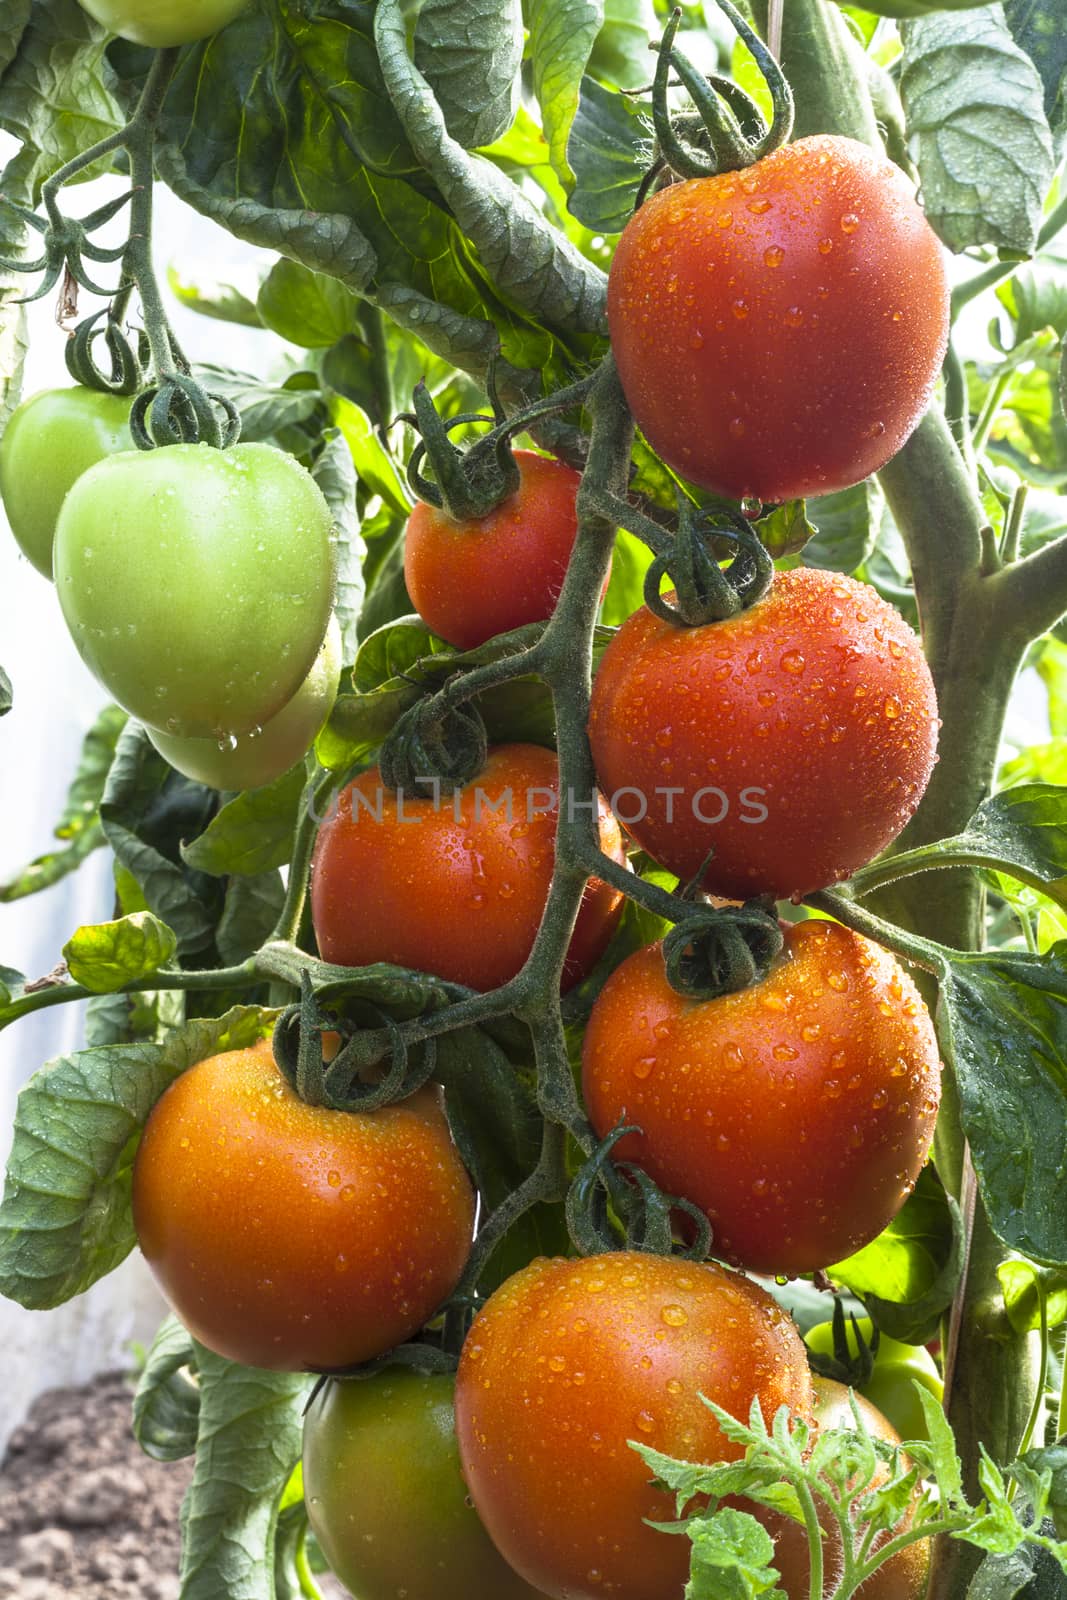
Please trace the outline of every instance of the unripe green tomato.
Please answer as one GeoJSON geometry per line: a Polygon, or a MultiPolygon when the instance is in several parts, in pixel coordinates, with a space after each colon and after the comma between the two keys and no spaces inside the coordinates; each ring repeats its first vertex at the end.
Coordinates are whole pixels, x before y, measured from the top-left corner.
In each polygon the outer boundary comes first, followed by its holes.
{"type": "Polygon", "coordinates": [[[274,781],[302,759],[325,722],[336,698],[342,663],[340,627],[333,616],[313,667],[294,697],[264,725],[259,736],[243,735],[233,742],[180,737],[149,727],[145,729],[152,744],[175,769],[196,781],[221,790],[247,790],[261,787],[274,781]]]}
{"type": "Polygon", "coordinates": [[[224,450],[188,444],[119,453],[99,463],[78,479],[63,504],[56,533],[55,576],[60,602],[79,654],[116,701],[140,721],[174,735],[221,739],[256,731],[279,712],[301,687],[321,646],[332,607],[333,575],[330,510],[318,486],[293,458],[266,444],[251,443],[224,450]]]}
{"type": "MultiPolygon", "coordinates": [[[[871,1378],[857,1390],[885,1415],[903,1439],[927,1440],[929,1436],[922,1404],[913,1386],[913,1379],[928,1390],[940,1404],[943,1396],[943,1383],[935,1362],[925,1347],[905,1344],[881,1334],[871,1378]]],[[[829,1321],[816,1325],[804,1336],[809,1350],[817,1354],[833,1356],[834,1352],[833,1325],[829,1321]]],[[[858,1325],[865,1343],[870,1346],[874,1324],[867,1318],[859,1318],[858,1325]]],[[[846,1327],[850,1354],[856,1355],[858,1347],[854,1328],[850,1320],[846,1327]]]]}
{"type": "Polygon", "coordinates": [[[303,1462],[305,1500],[311,1527],[332,1569],[358,1600],[472,1600],[538,1600],[538,1593],[519,1577],[496,1550],[471,1503],[460,1469],[453,1414],[454,1376],[447,1374],[424,1375],[396,1366],[370,1378],[324,1385],[307,1412],[304,1429],[303,1462]]]}
{"type": "Polygon", "coordinates": [[[135,43],[156,48],[180,45],[204,39],[214,35],[248,7],[249,0],[79,0],[85,10],[111,32],[135,43]]]}
{"type": "Polygon", "coordinates": [[[14,537],[26,558],[49,580],[53,575],[53,548],[58,515],[67,492],[83,473],[109,455],[133,448],[128,425],[131,398],[100,393],[81,386],[42,391],[23,402],[12,414],[0,438],[0,493],[14,537]]]}

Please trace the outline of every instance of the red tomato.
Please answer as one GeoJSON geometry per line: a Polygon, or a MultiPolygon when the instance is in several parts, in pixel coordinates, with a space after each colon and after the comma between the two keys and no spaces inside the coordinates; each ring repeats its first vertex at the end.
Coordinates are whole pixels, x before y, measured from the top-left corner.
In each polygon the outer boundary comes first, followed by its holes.
{"type": "Polygon", "coordinates": [[[475,1321],[461,1356],[455,1401],[461,1464],[476,1508],[503,1557],[534,1587],[566,1600],[682,1600],[690,1561],[690,1541],[651,1529],[643,1519],[674,1521],[674,1497],[650,1487],[650,1470],[626,1442],[632,1440],[698,1463],[737,1459],[744,1451],[725,1438],[701,1394],[745,1420],[755,1397],[769,1422],[782,1404],[810,1418],[811,1386],[800,1338],[786,1312],[758,1285],[723,1269],[627,1251],[579,1260],[537,1259],[497,1290],[475,1321]]]}
{"type": "Polygon", "coordinates": [[[705,1003],[686,1000],[668,985],[658,944],[636,951],[611,976],[593,1008],[583,1044],[583,1089],[592,1124],[602,1137],[622,1118],[644,1130],[619,1141],[614,1154],[642,1166],[665,1191],[688,1198],[706,1211],[715,1233],[714,1253],[756,1271],[801,1274],[840,1261],[875,1237],[893,1217],[916,1182],[932,1139],[940,1089],[938,1051],[932,1023],[914,985],[889,953],[836,923],[810,921],[785,929],[786,954],[761,984],[705,1003]]]}
{"type": "Polygon", "coordinates": [[[946,349],[950,304],[942,250],[900,169],[865,145],[839,136],[817,136],[788,145],[746,170],[674,184],[645,201],[620,238],[609,277],[608,316],[613,350],[627,401],[653,448],[684,477],[722,494],[776,501],[843,490],[880,468],[901,448],[927,407],[946,349]]]}
{"type": "Polygon", "coordinates": [[[252,1366],[283,1370],[343,1367],[373,1358],[415,1334],[454,1289],[470,1252],[475,1199],[435,1091],[430,1087],[402,1103],[364,1114],[310,1107],[298,1098],[277,1068],[268,1041],[251,1048],[216,1055],[188,1069],[164,1093],[149,1117],[133,1168],[133,1211],[140,1246],[169,1302],[195,1337],[221,1355],[252,1366]]]}
{"type": "Polygon", "coordinates": [[[404,564],[407,589],[418,612],[436,633],[458,647],[469,650],[495,635],[550,616],[558,599],[577,532],[576,496],[581,476],[563,463],[528,451],[515,451],[521,479],[518,490],[483,518],[460,522],[426,503],[417,503],[407,526],[404,564]]]}
{"type": "MultiPolygon", "coordinates": [[[[761,1519],[777,1543],[772,1563],[780,1572],[781,1586],[790,1600],[810,1600],[810,1553],[806,1532],[800,1525],[765,1509],[746,1503],[744,1508],[761,1519]]],[[[922,1540],[902,1550],[883,1565],[855,1592],[859,1600],[922,1600],[926,1593],[929,1564],[929,1541],[922,1540]]],[[[855,1429],[848,1389],[831,1380],[813,1377],[816,1420],[823,1429],[855,1429]]],[[[819,1518],[824,1531],[824,1596],[834,1594],[844,1571],[840,1532],[827,1507],[819,1518]]],[[[857,1403],[869,1435],[897,1446],[902,1441],[886,1417],[872,1403],[857,1395],[857,1403]]],[[[907,1531],[914,1519],[911,1511],[897,1525],[896,1533],[907,1531]]],[[[875,1475],[875,1485],[888,1480],[888,1470],[883,1466],[875,1475]]],[[[872,1544],[875,1552],[887,1541],[887,1535],[879,1535],[872,1544]]]]}
{"type": "MultiPolygon", "coordinates": [[[[322,824],[315,852],[311,884],[312,916],[320,950],[325,960],[354,967],[383,961],[423,971],[482,991],[501,986],[519,971],[529,954],[547,900],[553,866],[559,767],[554,753],[537,745],[513,744],[492,748],[484,771],[453,798],[399,800],[395,791],[384,789],[377,767],[361,775],[342,793],[338,810],[322,824]]],[[[585,892],[564,970],[565,989],[586,975],[604,950],[624,908],[621,893],[594,879],[585,892]]],[[[604,801],[598,796],[601,847],[619,863],[625,859],[620,832],[604,801]]]]}
{"type": "Polygon", "coordinates": [[[917,637],[896,611],[867,586],[836,574],[801,568],[778,574],[765,598],[729,620],[694,628],[675,625],[642,608],[624,624],[607,650],[594,684],[589,731],[601,788],[638,844],[685,881],[694,876],[715,848],[701,882],[708,891],[737,900],[760,894],[797,897],[846,877],[885,848],[904,827],[922,797],[934,763],[938,725],[934,685],[917,637]]]}

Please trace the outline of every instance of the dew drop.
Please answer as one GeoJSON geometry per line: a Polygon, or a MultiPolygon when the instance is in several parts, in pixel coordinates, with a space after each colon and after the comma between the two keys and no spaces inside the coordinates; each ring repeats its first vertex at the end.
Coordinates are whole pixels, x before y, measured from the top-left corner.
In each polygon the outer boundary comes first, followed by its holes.
{"type": "Polygon", "coordinates": [[[840,220],[840,226],[842,231],[847,234],[852,234],[857,230],[860,224],[858,216],[854,213],[849,212],[843,215],[840,220]]]}
{"type": "Polygon", "coordinates": [[[829,254],[833,248],[833,243],[832,239],[828,237],[824,237],[818,241],[818,248],[820,252],[825,255],[829,254]]]}
{"type": "Polygon", "coordinates": [[[669,1326],[674,1327],[682,1327],[688,1323],[688,1315],[684,1308],[676,1304],[668,1304],[661,1309],[661,1320],[669,1326]]]}
{"type": "Polygon", "coordinates": [[[725,230],[731,226],[733,221],[733,216],[731,211],[726,211],[719,214],[717,221],[718,228],[725,230]]]}
{"type": "Polygon", "coordinates": [[[798,651],[789,651],[781,657],[779,664],[783,670],[792,674],[799,674],[804,671],[806,663],[803,654],[798,651]]]}
{"type": "Polygon", "coordinates": [[[796,328],[802,326],[804,318],[802,310],[799,306],[793,305],[786,310],[783,319],[787,326],[796,328]]]}
{"type": "Polygon", "coordinates": [[[647,1433],[651,1432],[655,1424],[655,1418],[649,1411],[640,1411],[635,1420],[637,1428],[642,1432],[647,1433]]]}
{"type": "Polygon", "coordinates": [[[779,267],[784,259],[784,249],[779,245],[773,245],[768,247],[764,252],[763,259],[766,266],[770,268],[775,268],[779,267]]]}
{"type": "Polygon", "coordinates": [[[900,717],[902,710],[901,702],[895,696],[888,696],[883,704],[883,711],[886,718],[890,720],[895,720],[900,717]]]}
{"type": "Polygon", "coordinates": [[[749,304],[742,298],[736,298],[732,304],[732,311],[736,320],[744,320],[748,317],[750,309],[749,304]]]}
{"type": "Polygon", "coordinates": [[[728,428],[729,433],[732,438],[739,439],[744,436],[746,429],[744,420],[739,417],[733,417],[729,423],[728,428]]]}

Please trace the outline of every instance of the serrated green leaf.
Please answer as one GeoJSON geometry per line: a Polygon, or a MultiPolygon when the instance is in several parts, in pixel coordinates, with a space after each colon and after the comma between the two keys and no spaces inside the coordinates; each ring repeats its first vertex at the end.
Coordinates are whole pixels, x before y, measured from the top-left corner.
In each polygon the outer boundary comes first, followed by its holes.
{"type": "Polygon", "coordinates": [[[259,320],[281,337],[296,345],[311,349],[328,348],[353,330],[357,323],[359,299],[336,278],[283,258],[275,263],[260,287],[256,305],[259,320]]]}
{"type": "Polygon", "coordinates": [[[909,133],[909,149],[920,174],[926,216],[943,241],[955,252],[990,243],[1005,252],[1032,255],[1054,166],[1051,136],[1043,105],[1043,87],[1033,63],[1012,38],[999,5],[959,14],[939,13],[903,24],[904,50],[900,87],[909,133]]]}
{"type": "Polygon", "coordinates": [[[803,499],[785,502],[760,519],[757,526],[760,539],[775,560],[796,555],[805,550],[817,531],[807,513],[807,503],[803,499]]]}
{"type": "Polygon", "coordinates": [[[414,37],[414,63],[432,87],[450,136],[468,150],[493,143],[505,133],[516,114],[524,39],[521,0],[422,0],[414,37]]]}
{"type": "Polygon", "coordinates": [[[1052,131],[1058,158],[1062,158],[1067,140],[1067,31],[1064,27],[1061,0],[1004,0],[1005,19],[1014,39],[1034,63],[1043,84],[1045,112],[1052,131]]]}
{"type": "Polygon", "coordinates": [[[568,190],[573,187],[575,178],[568,164],[567,153],[571,127],[578,109],[581,83],[595,41],[604,23],[604,0],[528,0],[527,15],[534,87],[553,168],[568,190]]]}
{"type": "Polygon", "coordinates": [[[237,1365],[195,1343],[200,1398],[195,1474],[182,1508],[181,1600],[274,1600],[275,1542],[279,1501],[300,1454],[303,1411],[313,1380],[301,1374],[267,1372],[237,1365]]]}
{"type": "Polygon", "coordinates": [[[653,0],[605,0],[603,23],[595,39],[588,63],[588,72],[594,77],[612,87],[633,90],[648,82],[648,45],[657,33],[658,24],[653,0]]]}
{"type": "Polygon", "coordinates": [[[653,158],[648,119],[648,107],[601,86],[594,78],[587,76],[581,80],[580,100],[569,135],[566,155],[574,176],[574,189],[567,204],[571,213],[590,229],[605,234],[620,234],[632,216],[638,187],[653,158]]]}
{"type": "Polygon", "coordinates": [[[848,574],[855,573],[870,557],[877,542],[885,500],[875,478],[869,478],[851,488],[832,495],[816,497],[806,502],[808,520],[814,525],[815,533],[803,550],[803,565],[848,574]]]}
{"type": "Polygon", "coordinates": [[[241,794],[222,807],[205,830],[181,851],[186,863],[197,870],[217,877],[236,875],[249,877],[278,868],[288,863],[297,814],[305,784],[304,767],[297,765],[272,784],[241,794]]]}
{"type": "Polygon", "coordinates": [[[251,875],[233,875],[227,884],[224,906],[216,931],[216,943],[220,958],[226,965],[237,965],[255,953],[268,939],[276,926],[285,898],[285,887],[277,869],[251,875]]]}
{"type": "Polygon", "coordinates": [[[336,396],[331,405],[332,419],[348,446],[357,477],[369,491],[380,496],[389,508],[397,514],[406,518],[414,504],[409,489],[399,473],[396,463],[384,447],[368,415],[359,407],[342,396],[336,396]]]}
{"type": "Polygon", "coordinates": [[[158,1097],[185,1068],[210,1055],[249,1044],[263,1035],[274,1014],[242,1006],[222,1018],[191,1023],[161,1044],[143,1043],[84,1050],[56,1058],[38,1072],[20,1093],[0,1215],[0,1292],[29,1309],[50,1309],[84,1291],[123,1260],[135,1244],[130,1198],[134,1154],[141,1129],[158,1097]]]}
{"type": "Polygon", "coordinates": [[[133,914],[116,921],[79,928],[63,948],[63,955],[73,980],[96,994],[109,993],[148,977],[170,963],[176,954],[177,941],[172,930],[148,911],[133,914]]]}
{"type": "Polygon", "coordinates": [[[774,1563],[774,1543],[764,1526],[750,1513],[723,1507],[710,1516],[694,1520],[688,1531],[693,1544],[690,1582],[686,1590],[687,1600],[751,1600],[760,1595],[780,1595],[774,1563]]]}
{"type": "Polygon", "coordinates": [[[193,1376],[196,1371],[196,1355],[193,1339],[174,1315],[167,1317],[159,1329],[150,1349],[134,1395],[132,1423],[134,1435],[145,1454],[158,1461],[175,1461],[193,1455],[196,1449],[200,1406],[200,1390],[193,1376]]]}
{"type": "Polygon", "coordinates": [[[1020,266],[1010,279],[997,288],[997,296],[1013,318],[1014,325],[1014,343],[1020,344],[1049,327],[1061,337],[1067,332],[1067,259],[1052,251],[1043,253],[1030,265],[1020,266]]]}

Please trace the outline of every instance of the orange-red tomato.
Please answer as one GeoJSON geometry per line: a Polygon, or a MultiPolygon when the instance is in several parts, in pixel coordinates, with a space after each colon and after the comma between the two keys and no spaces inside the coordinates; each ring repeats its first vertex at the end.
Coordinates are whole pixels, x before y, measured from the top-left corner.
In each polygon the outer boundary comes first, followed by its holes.
{"type": "Polygon", "coordinates": [[[810,921],[785,929],[785,956],[759,985],[710,1001],[685,1000],[668,985],[658,944],[637,951],[615,971],[593,1007],[583,1047],[583,1089],[592,1124],[602,1137],[622,1118],[644,1130],[621,1139],[614,1153],[643,1167],[665,1191],[688,1198],[706,1211],[714,1231],[714,1253],[757,1271],[799,1274],[838,1262],[874,1238],[896,1213],[917,1179],[932,1140],[940,1089],[938,1051],[932,1022],[913,983],[889,953],[836,923],[810,921]]]}
{"type": "Polygon", "coordinates": [[[730,898],[799,896],[846,877],[885,848],[900,832],[921,800],[935,760],[938,723],[934,686],[917,637],[900,615],[868,586],[836,574],[801,568],[778,574],[765,598],[733,618],[694,629],[675,625],[642,608],[624,624],[606,652],[594,684],[589,730],[600,785],[636,842],[685,881],[697,874],[714,849],[701,881],[708,891],[730,898]]]}
{"type": "Polygon", "coordinates": [[[608,281],[608,316],[613,350],[628,403],[652,446],[681,475],[723,495],[779,501],[843,489],[882,467],[904,443],[926,409],[945,354],[950,303],[942,251],[900,169],[865,145],[837,136],[817,136],[785,146],[745,171],[692,180],[663,189],[640,208],[621,235],[608,281]]]}
{"type": "Polygon", "coordinates": [[[472,648],[495,635],[550,616],[558,599],[577,532],[576,496],[581,476],[563,463],[525,450],[514,452],[521,479],[518,490],[483,518],[458,522],[443,511],[421,502],[415,506],[407,526],[404,561],[406,585],[417,611],[436,633],[460,648],[472,648]]]}
{"type": "MultiPolygon", "coordinates": [[[[493,989],[516,975],[529,955],[547,899],[552,876],[558,801],[558,762],[554,753],[537,745],[515,744],[492,748],[483,772],[454,797],[399,800],[395,791],[384,789],[377,767],[361,775],[341,794],[339,807],[321,827],[312,867],[311,898],[314,929],[325,960],[354,967],[382,961],[420,970],[480,990],[493,989]]],[[[623,895],[595,879],[585,892],[564,969],[564,988],[585,976],[605,949],[622,911],[623,895]]],[[[625,859],[620,831],[605,802],[598,796],[601,848],[620,863],[625,859]]]]}
{"type": "Polygon", "coordinates": [[[761,1287],[722,1268],[630,1252],[578,1259],[537,1259],[497,1290],[475,1321],[461,1356],[455,1402],[461,1463],[474,1503],[498,1549],[527,1582],[559,1600],[682,1600],[689,1567],[689,1540],[654,1530],[643,1520],[674,1521],[674,1497],[650,1487],[650,1470],[626,1442],[632,1440],[698,1463],[737,1459],[743,1450],[725,1438],[701,1394],[746,1421],[754,1398],[769,1421],[783,1404],[810,1418],[811,1388],[802,1345],[792,1321],[761,1287]]]}
{"type": "Polygon", "coordinates": [[[343,1367],[370,1359],[415,1334],[454,1289],[469,1253],[474,1217],[474,1192],[452,1141],[436,1089],[428,1088],[404,1102],[364,1114],[309,1107],[288,1087],[266,1043],[206,1059],[187,1070],[166,1090],[149,1117],[137,1155],[133,1180],[133,1211],[140,1246],[168,1300],[194,1336],[217,1353],[252,1366],[284,1370],[343,1367]]]}
{"type": "MultiPolygon", "coordinates": [[[[776,1542],[772,1563],[781,1575],[781,1586],[790,1600],[810,1600],[810,1553],[805,1528],[784,1517],[747,1503],[744,1508],[761,1519],[776,1542]]],[[[929,1564],[929,1541],[923,1540],[907,1547],[891,1558],[855,1592],[861,1600],[922,1600],[926,1593],[929,1564]]],[[[813,1380],[816,1420],[822,1429],[854,1429],[855,1423],[849,1400],[849,1390],[834,1381],[815,1376],[813,1380]]],[[[840,1532],[826,1508],[820,1518],[824,1531],[824,1596],[834,1594],[843,1570],[840,1532]]],[[[869,1435],[897,1446],[902,1441],[885,1416],[867,1400],[857,1395],[857,1404],[869,1435]]],[[[888,1481],[888,1469],[882,1465],[875,1473],[874,1485],[888,1481]]],[[[906,1532],[914,1520],[910,1510],[894,1532],[906,1532]]],[[[874,1540],[872,1548],[875,1553],[887,1540],[885,1533],[874,1540]]]]}

